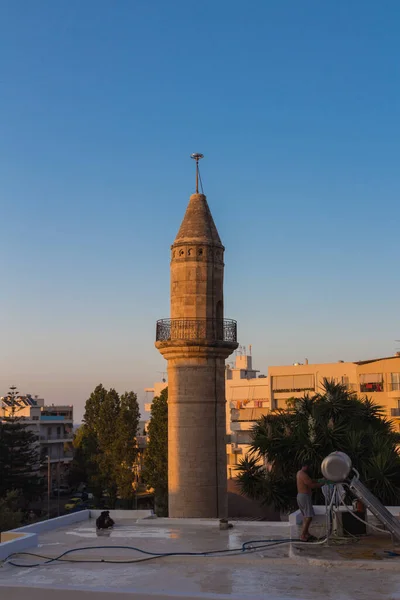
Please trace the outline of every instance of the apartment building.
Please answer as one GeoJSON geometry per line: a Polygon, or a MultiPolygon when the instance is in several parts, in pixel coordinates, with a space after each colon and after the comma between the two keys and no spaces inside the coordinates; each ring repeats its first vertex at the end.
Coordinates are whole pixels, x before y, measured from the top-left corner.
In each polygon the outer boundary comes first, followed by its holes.
{"type": "MultiPolygon", "coordinates": [[[[251,431],[257,420],[263,415],[271,411],[287,408],[287,399],[292,398],[301,398],[306,393],[314,394],[322,391],[323,379],[328,379],[344,385],[350,390],[355,392],[360,396],[367,395],[377,404],[383,406],[387,417],[393,420],[396,428],[400,431],[400,352],[393,356],[354,362],[319,363],[311,364],[306,358],[304,363],[268,367],[267,375],[261,374],[253,368],[253,357],[242,346],[236,353],[233,364],[227,364],[225,374],[226,395],[227,463],[227,475],[229,480],[235,478],[237,464],[250,451],[251,431]]],[[[157,396],[168,384],[164,381],[156,384],[152,387],[145,390],[157,396]]],[[[150,410],[152,404],[146,404],[146,410],[150,410]]]]}
{"type": "Polygon", "coordinates": [[[225,373],[226,399],[226,405],[227,451],[227,475],[229,480],[235,477],[236,467],[241,457],[245,456],[248,451],[251,440],[251,430],[255,423],[262,415],[267,413],[270,409],[268,378],[253,368],[251,352],[247,354],[245,348],[241,347],[235,354],[233,364],[227,364],[225,373]]]}
{"type": "Polygon", "coordinates": [[[236,358],[237,366],[247,366],[250,377],[246,382],[241,381],[242,385],[233,382],[246,377],[246,368],[231,381],[228,368],[226,385],[227,407],[230,417],[227,421],[227,430],[232,442],[227,446],[228,478],[235,477],[235,467],[240,457],[245,456],[249,449],[252,428],[261,415],[274,410],[285,410],[289,399],[303,397],[305,393],[315,394],[322,391],[324,378],[342,384],[360,396],[368,396],[374,403],[382,406],[387,417],[392,420],[396,428],[400,431],[400,352],[393,356],[354,362],[321,363],[309,364],[307,359],[302,363],[295,363],[291,365],[268,367],[268,376],[263,382],[254,378],[255,371],[251,370],[251,356],[240,356],[236,358]],[[257,394],[256,390],[263,390],[263,401],[253,399],[257,394]]]}
{"type": "Polygon", "coordinates": [[[400,352],[395,355],[388,357],[355,362],[346,362],[310,364],[306,361],[289,366],[277,366],[268,368],[269,395],[271,402],[271,409],[286,409],[286,403],[289,398],[302,397],[307,391],[311,394],[321,392],[324,378],[343,384],[350,390],[355,392],[360,396],[366,395],[372,399],[374,403],[383,406],[387,417],[393,420],[398,428],[400,424],[400,352]]]}
{"type": "MultiPolygon", "coordinates": [[[[44,399],[27,394],[16,399],[17,407],[15,413],[18,418],[28,425],[29,429],[37,435],[39,457],[42,465],[43,473],[47,479],[50,462],[50,472],[51,486],[55,487],[66,481],[70,464],[73,458],[73,449],[72,445],[73,435],[73,405],[45,405],[44,399]]],[[[11,415],[11,403],[8,397],[0,398],[0,419],[11,415]]]]}
{"type": "Polygon", "coordinates": [[[163,390],[168,386],[168,382],[165,378],[160,382],[155,382],[152,387],[145,388],[144,391],[146,392],[146,396],[145,411],[149,413],[151,412],[151,406],[152,400],[151,403],[147,402],[148,394],[151,394],[151,399],[160,395],[163,390]]]}

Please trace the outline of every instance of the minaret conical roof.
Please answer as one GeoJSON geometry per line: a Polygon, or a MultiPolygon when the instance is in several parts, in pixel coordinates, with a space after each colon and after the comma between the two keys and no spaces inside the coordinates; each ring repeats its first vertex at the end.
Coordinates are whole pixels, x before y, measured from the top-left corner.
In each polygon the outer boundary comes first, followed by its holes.
{"type": "Polygon", "coordinates": [[[222,244],[209,207],[205,195],[198,193],[191,195],[187,209],[174,243],[190,242],[198,242],[221,246],[222,244]]]}

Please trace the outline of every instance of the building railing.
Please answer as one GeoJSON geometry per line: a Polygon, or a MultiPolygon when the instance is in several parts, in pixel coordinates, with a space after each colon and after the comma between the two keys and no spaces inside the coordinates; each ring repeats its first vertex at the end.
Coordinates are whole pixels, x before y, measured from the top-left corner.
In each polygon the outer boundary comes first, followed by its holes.
{"type": "Polygon", "coordinates": [[[300,393],[308,391],[315,391],[315,386],[306,386],[306,387],[286,388],[281,388],[273,389],[273,393],[300,393]]]}
{"type": "Polygon", "coordinates": [[[382,382],[362,383],[360,383],[360,392],[364,393],[373,392],[382,392],[384,391],[384,387],[383,380],[382,382]]]}
{"type": "Polygon", "coordinates": [[[227,342],[237,342],[237,321],[229,319],[205,319],[164,319],[157,321],[156,330],[156,341],[185,340],[206,340],[212,342],[222,341],[227,342]]]}
{"type": "Polygon", "coordinates": [[[400,417],[400,408],[395,408],[393,409],[392,407],[391,412],[391,416],[394,417],[400,417]]]}
{"type": "Polygon", "coordinates": [[[61,434],[42,435],[40,436],[40,440],[45,441],[57,441],[55,440],[63,441],[67,440],[68,441],[72,441],[74,437],[74,433],[59,433],[61,434]]]}
{"type": "Polygon", "coordinates": [[[45,421],[71,421],[73,420],[72,413],[69,415],[47,414],[41,414],[40,416],[40,420],[45,421]]]}
{"type": "Polygon", "coordinates": [[[231,409],[231,416],[232,422],[251,422],[256,421],[269,412],[269,407],[259,407],[255,408],[231,409]]]}

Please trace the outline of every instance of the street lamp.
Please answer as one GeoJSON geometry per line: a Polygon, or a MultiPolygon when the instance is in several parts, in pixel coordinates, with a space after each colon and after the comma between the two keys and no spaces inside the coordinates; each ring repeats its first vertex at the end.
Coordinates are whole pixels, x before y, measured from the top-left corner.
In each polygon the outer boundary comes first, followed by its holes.
{"type": "Polygon", "coordinates": [[[50,505],[51,483],[51,471],[50,454],[45,454],[47,455],[42,455],[42,457],[40,461],[40,467],[44,467],[46,463],[45,461],[47,461],[47,517],[49,520],[50,516],[50,505]]]}
{"type": "Polygon", "coordinates": [[[50,503],[51,483],[51,469],[50,456],[49,454],[44,458],[47,458],[47,477],[48,481],[47,492],[47,505],[48,517],[46,518],[50,519],[50,503]]]}

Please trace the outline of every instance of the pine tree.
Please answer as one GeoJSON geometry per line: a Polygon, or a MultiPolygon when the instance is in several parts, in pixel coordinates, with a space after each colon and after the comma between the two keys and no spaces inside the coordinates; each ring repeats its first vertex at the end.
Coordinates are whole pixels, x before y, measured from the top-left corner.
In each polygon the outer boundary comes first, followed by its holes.
{"type": "Polygon", "coordinates": [[[148,429],[149,442],[146,450],[143,477],[147,484],[155,489],[155,501],[157,514],[160,516],[167,516],[168,512],[168,402],[168,388],[165,388],[158,397],[153,398],[151,410],[151,417],[148,429]]]}
{"type": "Polygon", "coordinates": [[[19,413],[18,393],[13,385],[6,399],[10,410],[9,416],[4,417],[0,425],[0,496],[5,496],[7,492],[15,490],[21,494],[25,503],[37,498],[43,493],[44,483],[40,475],[40,455],[38,439],[36,435],[28,429],[28,425],[16,415],[19,413]]]}

